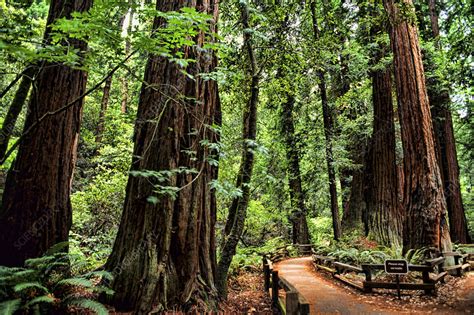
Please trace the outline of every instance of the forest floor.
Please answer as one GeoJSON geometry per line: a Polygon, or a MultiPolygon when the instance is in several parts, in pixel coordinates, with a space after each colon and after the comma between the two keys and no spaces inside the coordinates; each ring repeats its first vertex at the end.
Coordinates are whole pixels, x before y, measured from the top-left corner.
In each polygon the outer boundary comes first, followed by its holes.
{"type": "Polygon", "coordinates": [[[402,291],[402,298],[400,301],[393,290],[383,290],[370,294],[364,294],[333,279],[329,274],[315,271],[310,257],[290,259],[280,262],[276,266],[280,274],[293,284],[305,297],[311,304],[311,314],[474,314],[474,273],[468,273],[465,277],[461,278],[448,276],[445,284],[438,286],[437,296],[429,296],[417,291],[402,291]]]}
{"type": "Polygon", "coordinates": [[[268,294],[264,290],[264,281],[263,276],[260,271],[249,272],[243,271],[237,275],[230,278],[228,288],[229,292],[228,296],[228,300],[220,305],[221,311],[225,314],[271,314],[274,312],[271,305],[271,300],[268,294]]]}

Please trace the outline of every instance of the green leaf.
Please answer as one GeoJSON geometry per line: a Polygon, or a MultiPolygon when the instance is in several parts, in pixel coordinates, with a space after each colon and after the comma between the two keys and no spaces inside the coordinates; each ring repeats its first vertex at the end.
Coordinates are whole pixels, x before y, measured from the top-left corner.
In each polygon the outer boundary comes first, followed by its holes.
{"type": "Polygon", "coordinates": [[[20,292],[29,289],[38,289],[43,291],[47,293],[49,290],[38,282],[30,282],[28,283],[22,283],[15,285],[13,289],[14,289],[15,292],[20,292]]]}
{"type": "Polygon", "coordinates": [[[70,278],[59,281],[56,285],[59,286],[66,285],[73,286],[89,288],[91,288],[94,286],[90,280],[82,278],[70,278]]]}
{"type": "Polygon", "coordinates": [[[73,300],[68,303],[69,305],[73,305],[81,308],[88,309],[94,312],[98,315],[108,315],[109,313],[106,307],[102,304],[98,302],[88,299],[76,299],[78,300],[73,300]]]}
{"type": "Polygon", "coordinates": [[[26,304],[26,308],[27,307],[37,304],[42,303],[54,303],[55,301],[55,300],[52,296],[46,295],[42,295],[44,296],[40,296],[33,299],[26,304]]]}
{"type": "Polygon", "coordinates": [[[16,300],[11,300],[4,302],[0,304],[0,314],[5,315],[13,315],[20,307],[21,299],[14,299],[16,300]]]}

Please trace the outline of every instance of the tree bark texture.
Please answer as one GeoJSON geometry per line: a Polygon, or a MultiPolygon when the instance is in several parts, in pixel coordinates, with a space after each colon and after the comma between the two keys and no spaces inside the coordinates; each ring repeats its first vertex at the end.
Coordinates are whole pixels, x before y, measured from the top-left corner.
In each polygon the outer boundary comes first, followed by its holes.
{"type": "MultiPolygon", "coordinates": [[[[4,254],[0,255],[0,265],[17,266],[22,265],[25,259],[39,256],[56,243],[67,241],[72,218],[70,199],[70,190],[76,152],[83,102],[81,98],[75,105],[56,115],[48,117],[39,124],[24,138],[19,147],[16,159],[7,176],[0,215],[0,249],[4,254]]],[[[85,91],[87,76],[83,70],[77,70],[61,64],[42,62],[36,81],[36,85],[29,104],[24,130],[28,129],[43,114],[58,109],[75,100],[85,91]]],[[[52,0],[50,6],[45,35],[45,40],[49,42],[50,26],[57,18],[70,17],[72,12],[83,12],[89,9],[92,4],[91,0],[82,1],[74,0],[52,0]]],[[[85,42],[70,38],[67,44],[82,52],[88,48],[85,42]]]]}
{"type": "Polygon", "coordinates": [[[1,129],[0,134],[0,161],[4,158],[5,154],[7,151],[10,139],[15,128],[16,123],[19,116],[27,99],[29,93],[33,78],[35,76],[36,70],[34,66],[29,66],[22,74],[20,83],[9,108],[1,129]]]}
{"type": "MultiPolygon", "coordinates": [[[[326,159],[328,172],[329,186],[331,209],[333,225],[334,239],[337,240],[341,237],[341,226],[339,218],[339,212],[337,196],[336,177],[336,173],[334,165],[333,148],[333,137],[334,129],[333,114],[328,101],[325,76],[324,70],[318,70],[317,73],[319,81],[318,85],[319,87],[322,105],[323,113],[324,127],[326,143],[326,159]]],[[[310,5],[314,36],[315,40],[318,41],[320,37],[320,32],[318,26],[316,11],[316,4],[313,0],[310,5]]]]}
{"type": "Polygon", "coordinates": [[[401,247],[402,243],[403,216],[398,197],[398,181],[396,159],[396,149],[395,130],[392,91],[391,68],[385,68],[387,69],[371,72],[373,90],[372,95],[374,114],[372,141],[371,174],[371,188],[368,193],[368,203],[369,207],[368,212],[369,234],[379,243],[386,246],[401,247]]]}
{"type": "Polygon", "coordinates": [[[300,171],[299,152],[295,134],[293,112],[295,101],[295,97],[289,93],[286,93],[286,99],[282,105],[281,118],[282,122],[282,131],[284,139],[287,161],[288,165],[287,169],[287,173],[289,185],[290,198],[292,210],[291,218],[292,224],[292,240],[293,244],[310,244],[310,239],[306,216],[305,196],[302,187],[302,183],[300,171]]]}
{"type": "MultiPolygon", "coordinates": [[[[216,255],[214,227],[216,218],[216,198],[210,187],[211,181],[217,178],[217,169],[208,162],[215,157],[217,152],[204,143],[218,142],[218,134],[209,126],[220,125],[220,106],[216,81],[206,80],[200,75],[214,71],[217,61],[213,51],[203,49],[205,35],[202,31],[195,39],[196,46],[182,48],[183,57],[197,60],[185,70],[194,77],[194,81],[182,73],[179,66],[162,57],[151,55],[148,60],[139,101],[134,140],[134,150],[131,171],[126,190],[126,199],[118,234],[106,266],[115,276],[112,286],[116,293],[111,301],[117,309],[142,314],[155,310],[174,309],[187,310],[193,305],[202,306],[203,300],[212,304],[216,299],[215,279],[216,255]],[[161,179],[139,173],[146,172],[173,172],[167,177],[161,179]],[[174,187],[174,194],[163,192],[163,186],[174,187]]],[[[199,3],[185,0],[176,1],[158,0],[155,8],[159,11],[176,11],[185,6],[194,7],[213,16],[209,31],[216,31],[218,5],[216,0],[203,1],[199,3]]],[[[154,22],[154,30],[164,26],[164,21],[158,18],[154,22]]]]}
{"type": "Polygon", "coordinates": [[[102,142],[103,134],[105,127],[105,118],[108,106],[110,95],[111,88],[112,84],[112,80],[113,76],[111,75],[106,79],[103,90],[103,94],[101,102],[101,107],[99,113],[99,118],[96,133],[95,143],[100,143],[102,142]]]}
{"type": "MultiPolygon", "coordinates": [[[[224,243],[221,253],[221,257],[218,263],[216,284],[220,295],[223,299],[227,297],[227,285],[228,271],[244,228],[248,205],[250,198],[250,185],[252,176],[254,161],[254,154],[257,129],[257,107],[259,99],[259,88],[260,80],[257,62],[252,41],[252,35],[248,32],[244,32],[244,48],[249,62],[247,75],[250,81],[249,92],[249,99],[243,114],[243,148],[240,169],[237,180],[237,187],[242,191],[242,195],[234,199],[229,210],[229,214],[228,221],[232,220],[229,234],[224,243]]],[[[242,26],[244,30],[250,29],[249,18],[249,9],[246,3],[240,3],[241,17],[242,26]]]]}
{"type": "Polygon", "coordinates": [[[390,19],[390,36],[394,59],[394,64],[404,156],[404,199],[403,206],[406,211],[404,226],[404,238],[403,243],[405,251],[412,248],[431,247],[443,250],[450,250],[451,244],[446,217],[446,205],[440,171],[436,159],[434,135],[426,86],[417,31],[414,22],[410,20],[414,14],[411,0],[384,0],[383,2],[390,19]],[[400,5],[405,8],[401,13],[400,5]]]}
{"type": "MultiPolygon", "coordinates": [[[[467,222],[463,205],[459,177],[459,169],[454,134],[452,116],[450,108],[450,98],[448,89],[440,87],[441,84],[436,76],[427,79],[428,92],[434,129],[436,137],[436,145],[438,161],[444,186],[444,190],[447,206],[451,238],[453,242],[465,243],[469,243],[470,239],[467,227],[467,222]]],[[[438,17],[435,0],[429,0],[429,7],[432,35],[436,45],[439,49],[439,32],[438,17]]],[[[428,67],[437,68],[436,64],[428,62],[428,67]]]]}
{"type": "Polygon", "coordinates": [[[359,169],[351,170],[352,180],[350,183],[350,193],[345,204],[343,215],[341,223],[342,229],[345,234],[354,231],[363,231],[364,216],[367,211],[366,189],[368,173],[367,172],[367,163],[368,145],[363,143],[358,143],[358,149],[359,153],[353,157],[353,161],[355,164],[362,165],[359,169]]]}

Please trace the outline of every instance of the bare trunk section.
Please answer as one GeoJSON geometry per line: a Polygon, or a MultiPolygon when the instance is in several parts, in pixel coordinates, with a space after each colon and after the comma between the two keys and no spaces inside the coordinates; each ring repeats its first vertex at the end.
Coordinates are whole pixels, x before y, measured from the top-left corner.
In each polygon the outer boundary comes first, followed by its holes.
{"type": "Polygon", "coordinates": [[[2,126],[0,133],[0,160],[3,160],[4,156],[7,151],[10,139],[14,130],[17,120],[20,114],[27,99],[29,93],[33,78],[35,76],[36,70],[34,66],[29,66],[22,74],[21,80],[17,90],[8,111],[2,126]]]}
{"type": "Polygon", "coordinates": [[[413,21],[409,21],[408,15],[413,5],[411,0],[404,0],[400,2],[410,10],[401,14],[398,2],[391,0],[384,0],[383,3],[391,21],[390,30],[390,36],[394,59],[395,77],[397,85],[398,104],[404,153],[404,201],[403,205],[406,210],[403,245],[405,251],[412,248],[431,247],[449,251],[451,246],[446,216],[446,205],[444,197],[442,180],[436,158],[433,128],[428,99],[417,31],[413,21]]]}
{"type": "MultiPolygon", "coordinates": [[[[216,284],[220,295],[223,299],[227,297],[227,285],[228,271],[244,228],[248,204],[250,197],[250,186],[253,168],[255,144],[257,129],[257,107],[259,99],[259,86],[260,80],[257,62],[253,46],[252,35],[248,32],[244,32],[244,48],[249,61],[248,77],[250,78],[250,96],[248,102],[248,107],[244,109],[243,122],[243,149],[240,170],[238,176],[237,183],[242,192],[241,196],[234,199],[230,209],[228,221],[232,220],[229,234],[225,241],[217,268],[216,284]]],[[[250,29],[249,18],[249,9],[246,3],[240,3],[241,17],[242,26],[244,30],[250,29]]]]}
{"type": "Polygon", "coordinates": [[[305,196],[302,187],[302,183],[300,171],[299,153],[298,146],[295,135],[293,112],[295,101],[294,96],[289,93],[286,93],[286,99],[282,106],[281,121],[282,119],[282,129],[285,145],[286,154],[288,166],[287,173],[289,184],[289,188],[292,211],[292,215],[291,219],[292,223],[292,238],[293,244],[310,244],[310,237],[307,222],[306,215],[305,196]]]}
{"type": "MultiPolygon", "coordinates": [[[[69,197],[81,117],[83,99],[75,105],[56,115],[48,117],[41,122],[21,142],[16,159],[7,177],[0,216],[0,252],[9,254],[0,255],[0,265],[21,266],[26,259],[40,256],[53,245],[59,242],[67,241],[72,218],[71,206],[69,197]]],[[[29,103],[24,131],[34,124],[37,118],[48,112],[56,110],[77,99],[85,90],[87,77],[85,71],[72,69],[62,64],[43,62],[37,77],[36,87],[29,103]]],[[[64,0],[52,0],[50,6],[47,25],[51,25],[57,18],[70,17],[73,12],[84,12],[90,8],[92,1],[64,0]]],[[[69,38],[68,44],[82,52],[88,48],[85,42],[69,38]]],[[[48,26],[45,33],[45,40],[49,41],[50,27],[48,26]]]]}
{"type": "MultiPolygon", "coordinates": [[[[319,86],[320,93],[323,111],[324,127],[326,142],[326,157],[328,173],[331,209],[333,224],[334,239],[338,241],[341,236],[341,227],[339,217],[339,212],[337,196],[336,177],[332,147],[334,127],[332,112],[328,102],[326,87],[325,72],[318,69],[317,73],[319,80],[318,86],[319,86]]],[[[316,9],[316,5],[313,0],[310,5],[312,17],[314,37],[317,42],[320,36],[317,20],[316,9]]]]}
{"type": "Polygon", "coordinates": [[[353,170],[348,174],[352,174],[352,180],[350,183],[350,193],[346,201],[341,224],[343,232],[346,234],[355,231],[363,231],[364,216],[367,211],[366,189],[367,179],[367,154],[368,148],[367,144],[359,143],[358,147],[359,153],[355,156],[353,156],[353,163],[363,166],[359,169],[353,170]]]}
{"type": "MultiPolygon", "coordinates": [[[[197,60],[185,70],[194,77],[194,81],[188,78],[177,64],[158,56],[149,56],[139,101],[134,140],[135,144],[131,171],[126,190],[126,198],[120,226],[112,252],[105,267],[115,275],[112,286],[116,293],[111,302],[118,310],[131,311],[140,314],[168,309],[188,310],[195,304],[200,308],[212,308],[216,301],[215,279],[216,257],[214,226],[216,218],[216,198],[210,186],[211,181],[217,178],[217,168],[209,164],[209,159],[216,159],[216,154],[206,143],[218,142],[218,134],[208,126],[220,125],[220,106],[216,81],[204,80],[201,74],[209,73],[214,70],[217,60],[213,51],[203,49],[206,34],[200,33],[195,39],[196,46],[182,49],[183,57],[197,60]],[[164,180],[151,174],[173,172],[164,180]]],[[[155,8],[159,11],[176,11],[185,6],[192,6],[213,16],[213,20],[210,24],[210,31],[216,31],[218,9],[217,0],[204,1],[197,7],[195,2],[158,0],[155,8]]],[[[153,29],[163,27],[164,21],[157,17],[153,29]]]]}
{"type": "Polygon", "coordinates": [[[398,181],[396,159],[396,152],[394,115],[392,93],[392,87],[391,72],[389,68],[377,71],[371,73],[373,90],[372,94],[374,111],[373,133],[372,137],[371,178],[371,188],[368,193],[368,215],[369,235],[379,243],[386,246],[401,247],[402,243],[403,218],[398,198],[398,181]]]}
{"type": "MultiPolygon", "coordinates": [[[[125,76],[120,78],[121,86],[122,99],[121,100],[121,113],[128,113],[129,91],[128,78],[125,76]]],[[[129,17],[128,21],[128,25],[126,25],[127,35],[131,33],[133,29],[133,18],[134,14],[133,9],[133,0],[129,1],[130,8],[128,13],[129,17]]],[[[124,51],[126,56],[130,55],[131,47],[131,41],[127,38],[125,42],[125,46],[124,51]]],[[[126,27],[123,24],[125,20],[125,15],[122,23],[122,27],[126,27]]]]}
{"type": "Polygon", "coordinates": [[[104,85],[103,92],[103,96],[101,102],[101,106],[99,114],[99,118],[96,133],[95,143],[100,143],[102,142],[103,134],[105,127],[105,117],[107,110],[110,96],[110,92],[112,83],[112,79],[113,77],[111,74],[106,80],[104,85]]]}
{"type": "MultiPolygon", "coordinates": [[[[440,88],[440,83],[436,76],[427,81],[428,89],[428,94],[431,106],[431,111],[436,139],[436,143],[437,155],[443,181],[448,213],[451,238],[453,242],[465,243],[469,243],[470,239],[467,227],[467,222],[463,205],[459,177],[459,167],[457,157],[452,118],[450,107],[450,98],[448,90],[440,88]]],[[[435,0],[429,0],[429,7],[432,35],[437,47],[439,48],[439,32],[438,17],[435,0]]],[[[431,67],[437,67],[434,63],[431,67]]]]}

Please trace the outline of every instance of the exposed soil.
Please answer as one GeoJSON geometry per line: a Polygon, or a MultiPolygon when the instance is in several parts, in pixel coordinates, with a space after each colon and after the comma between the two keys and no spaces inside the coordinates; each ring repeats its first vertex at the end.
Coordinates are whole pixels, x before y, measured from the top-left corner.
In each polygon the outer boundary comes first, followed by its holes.
{"type": "Polygon", "coordinates": [[[259,273],[253,273],[243,272],[229,280],[229,290],[228,299],[225,303],[221,303],[220,306],[221,311],[225,314],[272,314],[273,310],[271,304],[271,300],[268,294],[264,290],[263,281],[264,283],[263,276],[259,273]]]}
{"type": "Polygon", "coordinates": [[[417,291],[402,291],[402,299],[398,300],[395,290],[379,290],[371,294],[364,294],[334,279],[327,273],[314,271],[311,257],[304,257],[282,261],[274,267],[279,270],[279,274],[283,276],[299,290],[311,304],[311,314],[318,314],[474,314],[474,273],[470,273],[462,278],[447,276],[445,284],[439,285],[436,296],[429,296],[417,291]]]}

